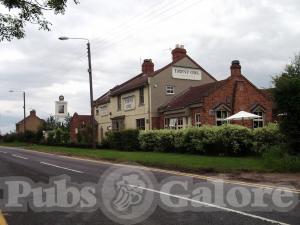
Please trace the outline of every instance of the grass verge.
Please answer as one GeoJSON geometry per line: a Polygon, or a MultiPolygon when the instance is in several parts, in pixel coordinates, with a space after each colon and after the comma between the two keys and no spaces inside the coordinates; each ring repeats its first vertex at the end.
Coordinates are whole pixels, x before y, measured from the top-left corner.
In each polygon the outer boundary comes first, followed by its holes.
{"type": "Polygon", "coordinates": [[[75,156],[94,159],[121,162],[138,163],[147,166],[153,166],[163,168],[176,169],[176,170],[196,172],[200,171],[211,172],[240,172],[244,171],[267,172],[272,172],[269,168],[264,165],[263,159],[254,157],[227,157],[205,156],[183,154],[171,153],[149,152],[131,152],[103,149],[93,150],[80,148],[62,147],[58,147],[39,145],[32,145],[21,143],[0,143],[1,146],[18,147],[37,151],[60,154],[71,156],[75,156]]]}

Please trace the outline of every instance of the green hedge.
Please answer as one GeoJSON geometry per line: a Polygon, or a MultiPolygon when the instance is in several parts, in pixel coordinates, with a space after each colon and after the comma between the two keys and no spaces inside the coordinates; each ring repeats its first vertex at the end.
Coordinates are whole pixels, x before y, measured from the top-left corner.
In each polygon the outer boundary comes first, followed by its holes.
{"type": "Polygon", "coordinates": [[[251,130],[241,126],[233,125],[224,125],[219,127],[215,126],[205,126],[198,128],[189,128],[182,130],[159,130],[145,131],[140,134],[139,137],[141,149],[145,151],[180,152],[205,154],[208,155],[242,155],[251,151],[252,143],[251,139],[252,137],[251,130]]]}
{"type": "Polygon", "coordinates": [[[138,141],[139,134],[139,130],[132,129],[128,129],[128,130],[119,131],[117,132],[113,132],[111,131],[106,133],[106,139],[103,144],[104,146],[108,146],[110,148],[124,150],[132,151],[135,150],[139,150],[140,148],[139,139],[138,141]]]}
{"type": "Polygon", "coordinates": [[[173,152],[190,153],[206,155],[241,155],[262,154],[270,146],[281,144],[286,140],[280,132],[276,124],[270,124],[265,127],[252,130],[242,126],[228,124],[220,126],[211,126],[193,127],[180,130],[150,130],[146,131],[128,130],[117,132],[108,132],[105,142],[106,145],[111,148],[125,150],[134,150],[168,152],[173,152]]]}

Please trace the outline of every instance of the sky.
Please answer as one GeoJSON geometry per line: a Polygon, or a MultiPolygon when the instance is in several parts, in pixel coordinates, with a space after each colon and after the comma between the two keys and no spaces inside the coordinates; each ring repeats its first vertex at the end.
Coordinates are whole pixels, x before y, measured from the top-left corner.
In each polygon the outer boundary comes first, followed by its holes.
{"type": "Polygon", "coordinates": [[[120,1],[88,0],[81,0],[80,4],[76,5],[69,0],[65,15],[55,15],[49,12],[44,16],[52,23],[51,32],[39,31],[37,26],[29,24],[26,28],[26,38],[19,40],[0,42],[0,130],[2,134],[15,130],[15,123],[23,118],[23,102],[21,93],[8,93],[9,89],[26,91],[27,115],[31,109],[35,109],[38,116],[44,119],[54,114],[55,103],[60,95],[64,95],[67,102],[69,113],[89,114],[89,88],[87,66],[86,42],[79,40],[59,41],[58,37],[62,36],[90,38],[91,44],[94,90],[95,99],[111,88],[140,73],[142,59],[151,58],[155,65],[155,70],[171,62],[171,51],[177,43],[184,45],[189,55],[218,80],[228,77],[231,60],[240,59],[243,74],[259,88],[267,88],[272,86],[272,77],[282,72],[284,68],[300,50],[300,0],[294,0],[150,0],[124,0],[120,1]]]}

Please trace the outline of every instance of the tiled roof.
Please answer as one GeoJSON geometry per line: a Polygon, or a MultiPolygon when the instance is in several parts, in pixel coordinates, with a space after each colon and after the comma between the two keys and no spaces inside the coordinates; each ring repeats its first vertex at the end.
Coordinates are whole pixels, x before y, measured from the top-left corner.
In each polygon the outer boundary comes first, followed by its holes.
{"type": "MultiPolygon", "coordinates": [[[[16,123],[16,125],[19,125],[23,123],[24,119],[22,119],[22,120],[16,123]]],[[[37,116],[34,117],[43,122],[44,122],[46,121],[42,119],[37,116]]],[[[29,119],[31,116],[32,115],[30,115],[26,117],[25,120],[29,119]]],[[[25,123],[26,123],[26,122],[25,121],[25,123]]]]}
{"type": "Polygon", "coordinates": [[[100,105],[105,104],[109,102],[110,102],[110,91],[107,92],[94,101],[95,106],[96,105],[100,105]]]}
{"type": "MultiPolygon", "coordinates": [[[[99,105],[104,104],[109,102],[109,97],[112,96],[116,96],[121,94],[135,89],[143,86],[147,84],[148,82],[148,77],[152,77],[176,63],[179,61],[174,61],[157,70],[150,74],[142,74],[144,73],[139,74],[131,79],[113,88],[108,92],[107,92],[96,100],[94,104],[99,105]]],[[[217,80],[205,70],[191,58],[187,55],[184,57],[186,57],[190,60],[213,79],[217,80]]]]}
{"type": "Polygon", "coordinates": [[[218,81],[198,86],[192,87],[191,87],[177,96],[173,98],[170,102],[160,108],[160,110],[165,111],[180,109],[184,108],[190,105],[199,103],[203,102],[203,98],[207,96],[212,92],[216,90],[225,84],[226,80],[220,80],[222,81],[218,81]]]}
{"type": "Polygon", "coordinates": [[[111,96],[115,96],[123,93],[126,92],[130,91],[139,87],[143,86],[148,83],[148,77],[149,75],[141,73],[133,78],[125,82],[120,85],[117,86],[110,90],[111,94],[111,96]]]}

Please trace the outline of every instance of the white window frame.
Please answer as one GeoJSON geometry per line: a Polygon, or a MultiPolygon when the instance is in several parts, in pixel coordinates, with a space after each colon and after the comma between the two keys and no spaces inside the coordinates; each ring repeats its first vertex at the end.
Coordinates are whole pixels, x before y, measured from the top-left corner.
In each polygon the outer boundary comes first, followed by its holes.
{"type": "Polygon", "coordinates": [[[179,129],[183,129],[185,127],[184,118],[185,117],[179,117],[175,118],[165,118],[165,129],[172,129],[176,130],[179,129]]]}
{"type": "Polygon", "coordinates": [[[254,129],[264,127],[265,123],[264,121],[265,113],[262,109],[259,108],[255,109],[253,112],[252,110],[253,114],[261,116],[261,118],[259,118],[253,119],[253,127],[254,129]],[[256,121],[259,125],[260,123],[258,122],[261,122],[262,126],[256,126],[255,128],[255,125],[256,121]]]}
{"type": "Polygon", "coordinates": [[[109,114],[108,110],[108,106],[106,105],[101,105],[103,106],[99,106],[99,114],[102,116],[107,116],[109,114]]]}
{"type": "Polygon", "coordinates": [[[219,122],[221,122],[221,124],[219,125],[228,124],[228,122],[229,121],[225,120],[229,115],[229,111],[224,108],[220,108],[216,110],[215,111],[215,117],[216,125],[219,126],[218,123],[219,122]],[[220,118],[216,116],[218,116],[218,111],[221,111],[221,116],[220,118]],[[226,112],[226,116],[224,118],[223,113],[224,112],[226,112]]]}
{"type": "Polygon", "coordinates": [[[196,127],[200,127],[202,125],[201,121],[201,117],[200,113],[195,113],[195,120],[194,124],[196,127]]]}
{"type": "Polygon", "coordinates": [[[166,85],[165,87],[165,91],[166,95],[174,95],[175,93],[175,87],[172,85],[166,85]]]}
{"type": "Polygon", "coordinates": [[[135,108],[135,96],[133,95],[129,96],[127,96],[123,98],[124,106],[124,111],[134,110],[135,108]],[[128,108],[126,107],[131,106],[128,108]]]}

